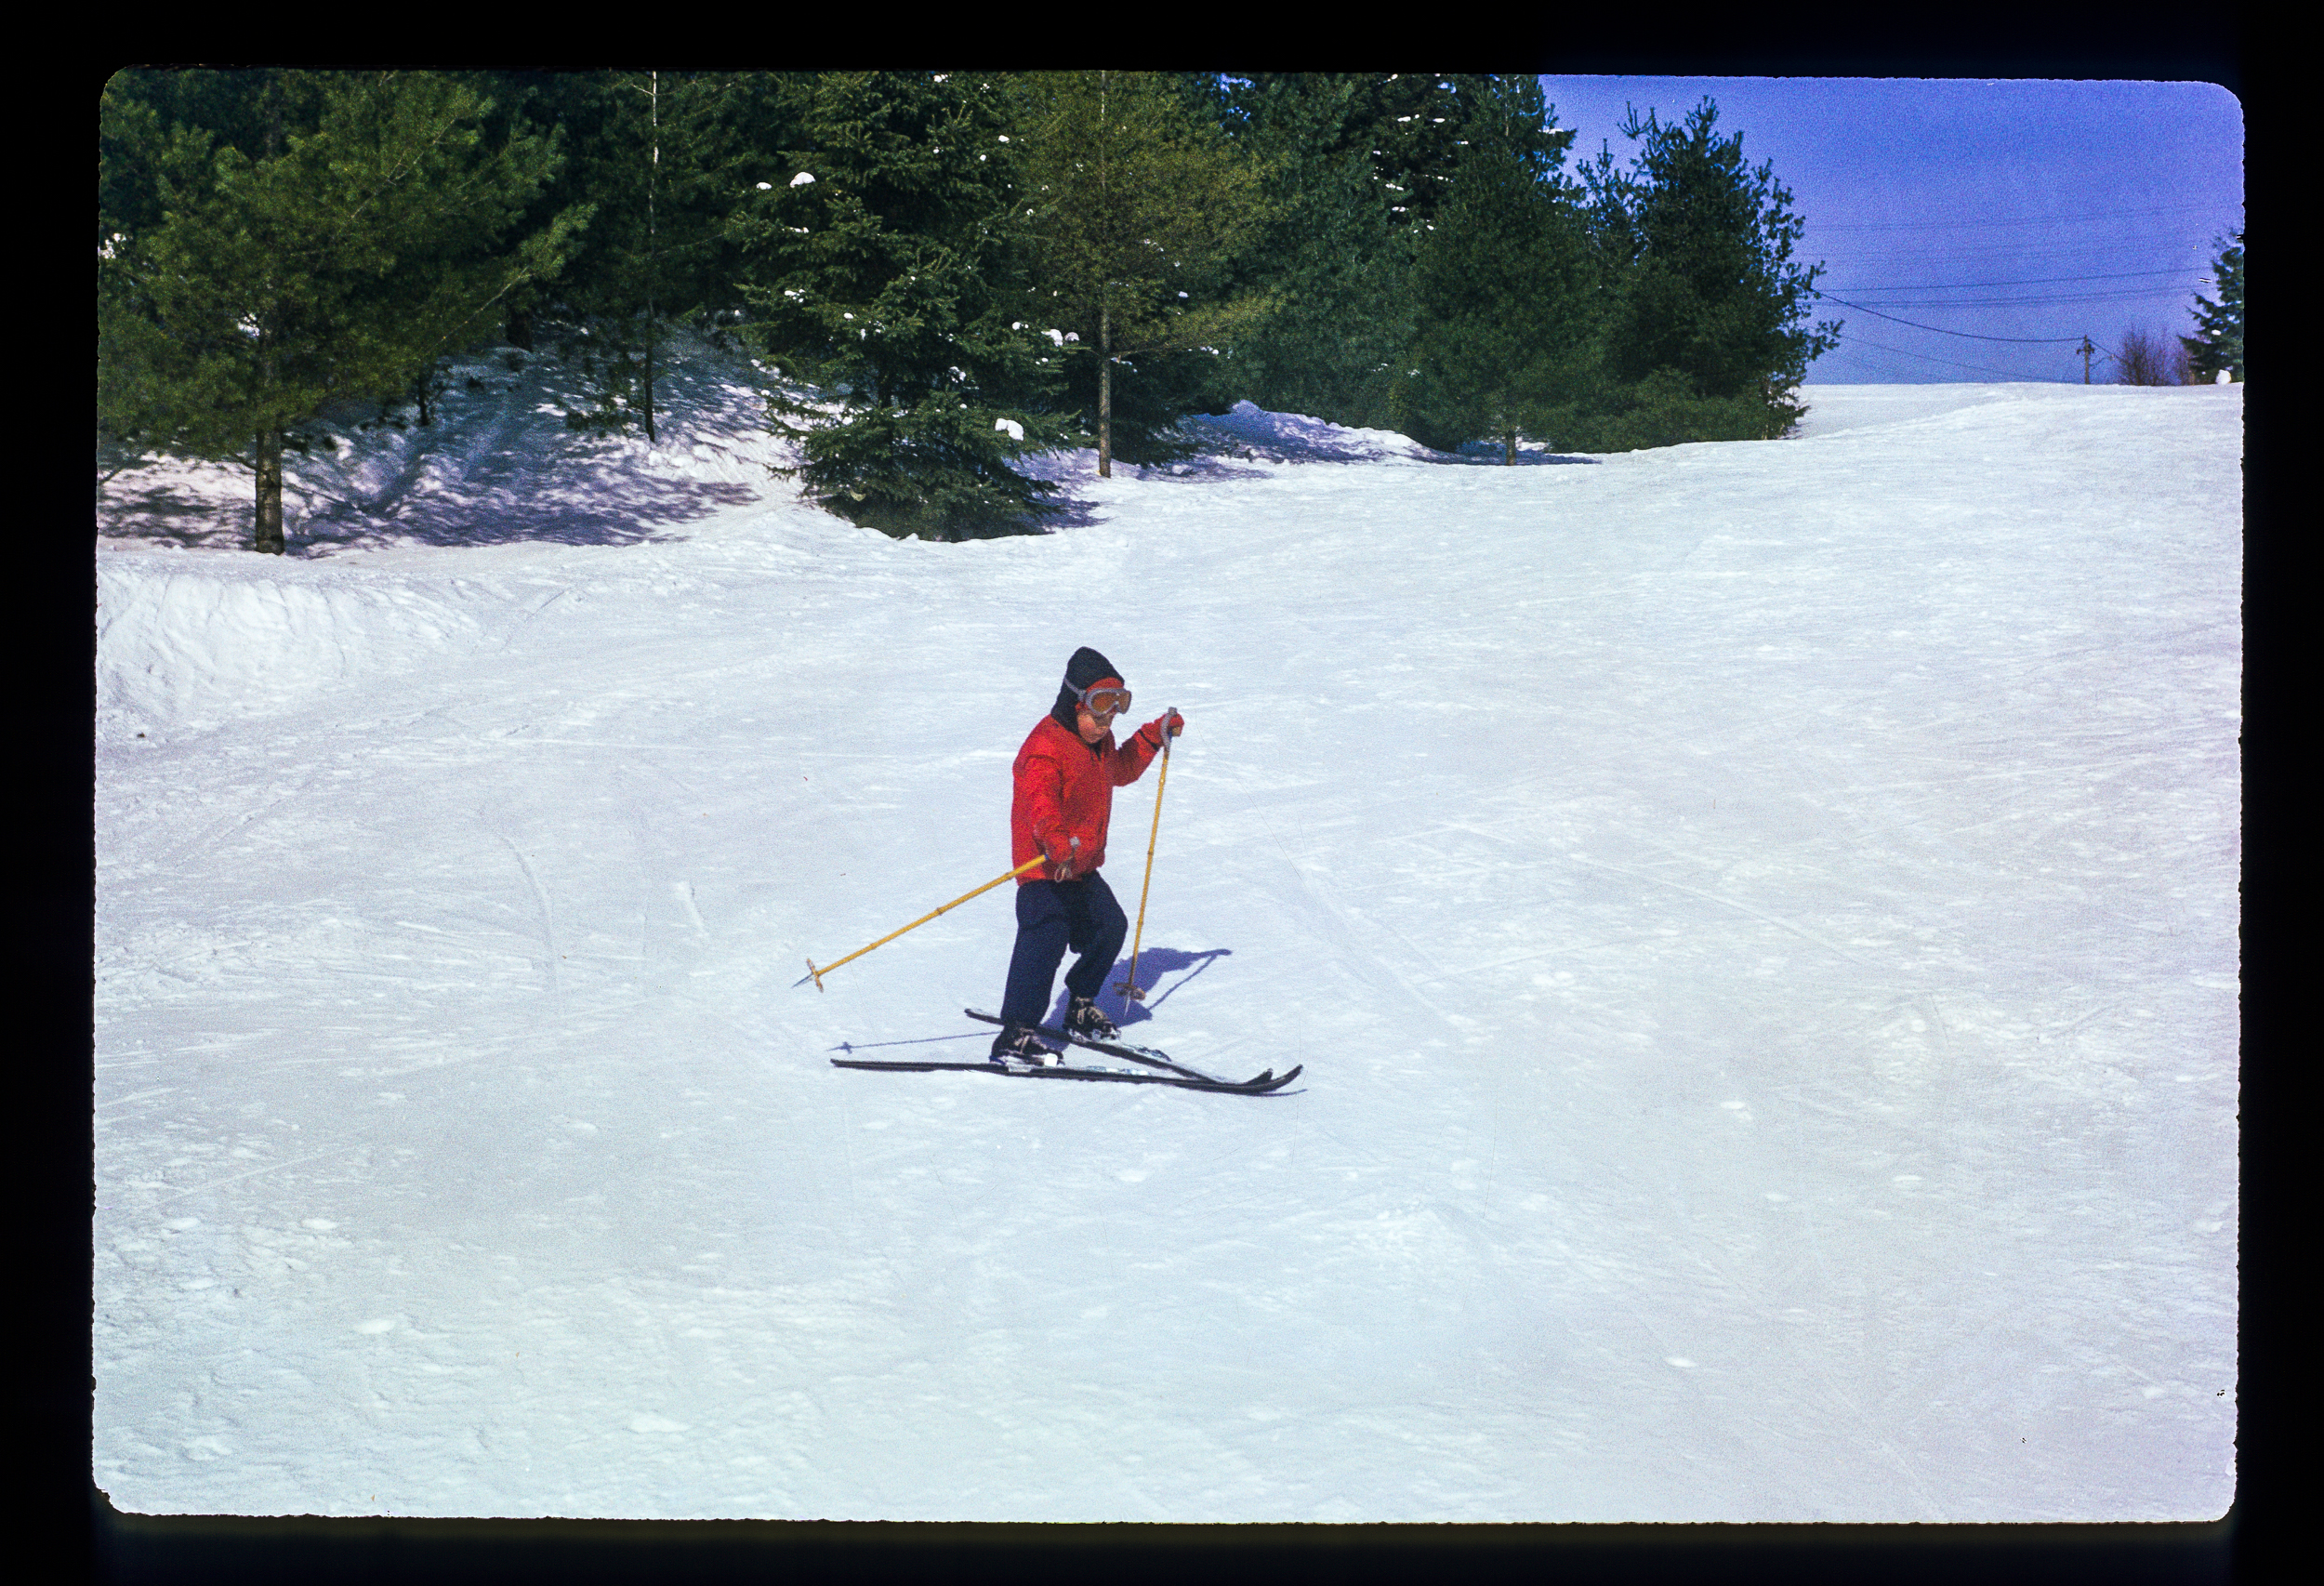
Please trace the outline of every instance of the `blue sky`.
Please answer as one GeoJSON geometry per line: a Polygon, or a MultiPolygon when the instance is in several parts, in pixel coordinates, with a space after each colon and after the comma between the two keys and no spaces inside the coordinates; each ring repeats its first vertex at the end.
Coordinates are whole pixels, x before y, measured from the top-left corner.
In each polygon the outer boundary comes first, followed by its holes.
{"type": "MultiPolygon", "coordinates": [[[[1809,368],[1810,384],[2082,379],[2080,337],[2111,350],[2128,328],[2187,333],[2196,294],[2209,295],[2218,237],[2243,225],[2244,112],[2236,96],[2213,83],[2195,82],[1543,75],[1557,126],[1575,128],[1574,164],[1609,144],[1622,165],[1635,147],[1618,131],[1629,105],[1679,119],[1707,95],[1716,100],[1722,130],[1741,132],[1748,164],[1770,161],[1807,225],[1799,258],[1829,266],[1818,287],[1858,307],[1824,303],[1816,317],[1842,320],[1842,344],[1809,368]]],[[[2092,360],[2092,379],[2110,380],[2114,365],[2103,356],[2092,360]]]]}

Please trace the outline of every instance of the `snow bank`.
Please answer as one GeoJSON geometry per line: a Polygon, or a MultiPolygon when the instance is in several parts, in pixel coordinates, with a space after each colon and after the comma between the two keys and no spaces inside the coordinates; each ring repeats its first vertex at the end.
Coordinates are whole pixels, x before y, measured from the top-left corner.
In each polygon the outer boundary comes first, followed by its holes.
{"type": "Polygon", "coordinates": [[[98,728],[100,738],[171,734],[204,730],[226,720],[274,714],[327,691],[403,671],[479,631],[478,618],[455,592],[438,592],[403,576],[271,559],[203,557],[167,552],[107,555],[99,562],[97,602],[98,728]]]}

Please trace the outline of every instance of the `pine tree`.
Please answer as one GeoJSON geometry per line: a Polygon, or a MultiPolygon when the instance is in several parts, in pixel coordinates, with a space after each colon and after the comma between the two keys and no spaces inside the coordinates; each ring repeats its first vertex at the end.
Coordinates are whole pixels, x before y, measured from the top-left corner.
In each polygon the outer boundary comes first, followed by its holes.
{"type": "Polygon", "coordinates": [[[1681,123],[1631,113],[1620,131],[1640,144],[1630,171],[1618,170],[1607,149],[1583,173],[1609,312],[1603,386],[1592,408],[1598,446],[1664,444],[1684,440],[1770,437],[1786,433],[1804,412],[1794,394],[1810,361],[1837,343],[1837,322],[1806,324],[1821,268],[1791,262],[1804,225],[1767,162],[1754,169],[1744,165],[1740,135],[1719,134],[1715,102],[1707,98],[1681,123]]]}
{"type": "Polygon", "coordinates": [[[1393,214],[1372,154],[1373,130],[1365,121],[1368,86],[1386,79],[1351,74],[1263,73],[1222,84],[1215,116],[1265,173],[1262,229],[1237,266],[1236,281],[1266,293],[1274,311],[1237,336],[1228,354],[1233,392],[1271,410],[1302,413],[1353,427],[1387,423],[1387,394],[1394,367],[1409,339],[1410,317],[1403,290],[1410,261],[1402,215],[1393,214]]]}
{"type": "Polygon", "coordinates": [[[2224,371],[2235,381],[2244,380],[2244,232],[2238,231],[2221,240],[2223,249],[2214,260],[2213,273],[2219,298],[2216,302],[2198,296],[2195,312],[2199,335],[2181,338],[2194,374],[2204,380],[2214,380],[2224,371]]]}
{"type": "MultiPolygon", "coordinates": [[[[1490,75],[1452,73],[1256,73],[1221,83],[1217,98],[1258,153],[1298,164],[1302,153],[1327,165],[1352,153],[1365,165],[1393,228],[1424,230],[1447,197],[1474,139],[1472,119],[1481,112],[1490,114],[1501,80],[1490,75]]],[[[1539,128],[1559,148],[1571,139],[1539,128]]]]}
{"type": "Polygon", "coordinates": [[[1377,427],[1390,422],[1389,399],[1396,367],[1411,337],[1411,311],[1406,287],[1411,263],[1410,233],[1393,225],[1363,155],[1345,152],[1335,160],[1316,160],[1270,205],[1282,218],[1278,242],[1251,279],[1268,291],[1275,311],[1236,340],[1230,356],[1240,391],[1266,409],[1304,414],[1351,427],[1377,427]]]}
{"type": "Polygon", "coordinates": [[[268,72],[121,73],[108,85],[100,105],[99,425],[105,433],[191,455],[249,461],[255,474],[254,548],[283,551],[283,455],[328,402],[354,397],[403,399],[514,284],[553,273],[587,211],[569,211],[506,254],[495,247],[555,166],[549,139],[522,133],[488,145],[481,130],[489,104],[469,86],[440,73],[268,72]]]}
{"type": "Polygon", "coordinates": [[[1252,73],[1220,85],[1224,126],[1269,168],[1267,227],[1241,278],[1273,298],[1276,311],[1238,337],[1233,352],[1235,374],[1244,391],[1265,406],[1306,413],[1353,426],[1391,426],[1406,403],[1396,393],[1415,330],[1410,278],[1416,256],[1472,151],[1513,136],[1524,140],[1525,156],[1559,159],[1571,136],[1543,119],[1524,126],[1480,127],[1478,116],[1493,122],[1498,96],[1524,91],[1536,80],[1433,73],[1252,73]]]}
{"type": "Polygon", "coordinates": [[[1405,372],[1391,390],[1395,427],[1435,448],[1449,450],[1480,436],[1500,441],[1505,463],[1514,464],[1519,438],[1542,438],[1583,394],[1591,366],[1595,313],[1587,245],[1574,195],[1558,170],[1568,134],[1549,136],[1551,116],[1536,79],[1504,79],[1486,86],[1469,122],[1470,139],[1451,191],[1427,224],[1410,276],[1415,326],[1405,372]]]}
{"type": "Polygon", "coordinates": [[[792,472],[811,498],[851,520],[898,535],[952,538],[1020,531],[1036,520],[1056,486],[1015,470],[1019,458],[1072,443],[1075,427],[1050,411],[1063,355],[1032,322],[1018,192],[999,84],[971,73],[833,73],[780,78],[783,113],[798,130],[788,178],[768,181],[730,221],[755,319],[746,327],[786,386],[769,399],[772,422],[802,443],[803,461],[792,472]]]}
{"type": "Polygon", "coordinates": [[[1114,447],[1114,393],[1118,366],[1126,360],[1221,348],[1267,311],[1257,294],[1226,295],[1226,268],[1253,234],[1261,216],[1260,172],[1190,109],[1177,84],[1157,74],[1097,71],[1039,74],[1020,83],[1017,125],[1025,139],[1026,220],[1038,248],[1041,312],[1093,363],[1100,477],[1110,477],[1114,447]]]}
{"type": "Polygon", "coordinates": [[[1425,232],[1449,198],[1472,151],[1488,145],[1502,146],[1528,163],[1556,165],[1573,136],[1554,129],[1536,77],[1451,73],[1390,74],[1364,85],[1354,105],[1370,145],[1376,173],[1399,224],[1425,232]],[[1512,93],[1527,110],[1513,120],[1509,113],[1512,93]]]}
{"type": "Polygon", "coordinates": [[[740,316],[742,266],[727,223],[760,181],[773,175],[789,137],[772,76],[766,73],[643,70],[613,72],[512,73],[508,83],[534,119],[561,129],[569,157],[544,205],[590,201],[597,213],[574,257],[559,278],[556,301],[593,394],[592,406],[568,415],[568,424],[599,430],[639,428],[656,440],[660,389],[671,327],[686,323],[715,337],[740,316]]]}

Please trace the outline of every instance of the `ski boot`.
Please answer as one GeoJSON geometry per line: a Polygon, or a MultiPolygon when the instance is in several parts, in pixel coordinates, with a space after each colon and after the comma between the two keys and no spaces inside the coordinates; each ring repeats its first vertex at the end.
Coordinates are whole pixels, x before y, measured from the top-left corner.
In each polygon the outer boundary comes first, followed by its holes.
{"type": "Polygon", "coordinates": [[[1051,1066],[1060,1063],[1059,1055],[1042,1043],[1037,1032],[1027,1026],[1005,1025],[991,1048],[989,1061],[997,1065],[1051,1066]]]}
{"type": "Polygon", "coordinates": [[[1120,1038],[1120,1030],[1098,1007],[1093,998],[1078,997],[1072,998],[1063,1027],[1072,1033],[1092,1039],[1115,1040],[1120,1038]]]}

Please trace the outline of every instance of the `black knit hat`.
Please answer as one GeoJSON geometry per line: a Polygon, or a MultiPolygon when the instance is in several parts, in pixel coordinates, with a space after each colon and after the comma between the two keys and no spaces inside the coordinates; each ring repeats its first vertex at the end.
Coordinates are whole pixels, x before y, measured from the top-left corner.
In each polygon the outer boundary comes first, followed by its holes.
{"type": "Polygon", "coordinates": [[[1084,645],[1075,652],[1067,666],[1063,682],[1050,714],[1062,724],[1076,731],[1076,713],[1079,691],[1107,677],[1119,679],[1123,676],[1103,654],[1084,645]]]}

